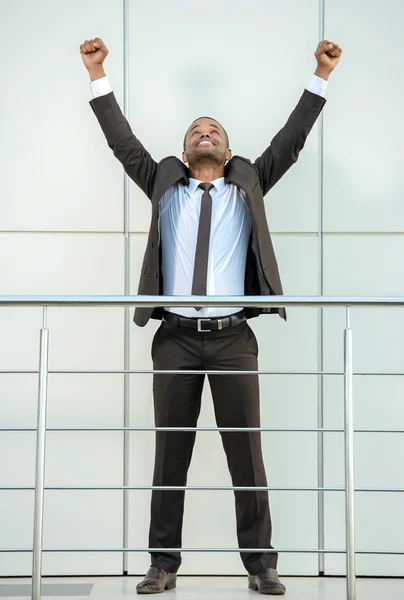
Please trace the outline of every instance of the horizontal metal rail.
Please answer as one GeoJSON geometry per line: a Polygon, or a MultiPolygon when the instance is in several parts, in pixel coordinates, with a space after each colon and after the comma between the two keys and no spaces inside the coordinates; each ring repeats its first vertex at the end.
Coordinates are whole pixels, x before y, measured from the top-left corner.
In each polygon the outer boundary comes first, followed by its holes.
{"type": "MultiPolygon", "coordinates": [[[[343,371],[287,371],[265,370],[248,371],[204,370],[155,370],[151,369],[135,370],[137,369],[129,370],[122,369],[112,370],[99,370],[91,369],[87,370],[67,369],[63,370],[60,369],[56,370],[49,370],[48,374],[145,374],[179,374],[183,375],[194,374],[219,375],[273,375],[320,376],[344,376],[343,371]]],[[[357,371],[352,373],[355,376],[403,376],[404,372],[399,371],[395,372],[357,371]]],[[[0,374],[38,374],[38,369],[0,369],[0,374]]]]}
{"type": "Polygon", "coordinates": [[[182,296],[152,296],[148,295],[130,296],[125,295],[117,296],[0,296],[0,306],[17,306],[32,307],[36,306],[61,307],[99,306],[120,307],[128,306],[148,308],[163,307],[192,307],[196,306],[205,307],[274,307],[278,308],[287,307],[321,307],[332,306],[336,307],[355,306],[365,307],[384,306],[404,306],[404,297],[395,296],[389,297],[327,296],[182,296]]]}
{"type": "MultiPolygon", "coordinates": [[[[124,490],[131,491],[138,490],[145,491],[149,490],[172,491],[247,491],[251,492],[262,491],[293,491],[316,492],[344,492],[347,490],[343,487],[293,487],[259,486],[255,487],[245,486],[158,486],[148,485],[126,486],[96,486],[44,486],[43,490],[58,491],[120,491],[124,490]]],[[[355,492],[371,492],[400,493],[404,492],[404,488],[378,488],[364,487],[354,489],[355,492]]],[[[35,490],[35,486],[0,486],[0,491],[35,490]]]]}
{"type": "MultiPolygon", "coordinates": [[[[216,432],[235,432],[239,433],[244,432],[312,432],[316,433],[321,432],[334,432],[343,433],[344,429],[295,428],[269,428],[261,427],[257,428],[251,427],[237,427],[232,428],[206,427],[144,427],[90,428],[51,428],[47,427],[46,431],[61,432],[96,432],[100,431],[105,432],[134,431],[138,432],[142,431],[147,432],[197,432],[201,431],[216,432]]],[[[0,432],[33,432],[38,429],[30,427],[7,428],[0,428],[0,432]]]]}
{"type": "MultiPolygon", "coordinates": [[[[110,427],[90,428],[84,427],[56,428],[47,427],[46,432],[120,432],[125,431],[142,432],[234,432],[238,433],[247,432],[298,432],[321,433],[344,433],[344,428],[297,428],[283,427],[275,428],[261,427],[257,428],[251,427],[230,427],[224,428],[216,427],[110,427]]],[[[404,433],[404,430],[398,429],[388,429],[384,430],[378,429],[354,429],[354,433],[387,433],[400,434],[404,433]]],[[[37,431],[37,428],[31,427],[0,427],[0,432],[32,432],[37,431]]]]}
{"type": "MultiPolygon", "coordinates": [[[[317,549],[285,548],[274,549],[264,548],[164,548],[164,552],[216,552],[221,553],[228,552],[265,553],[290,553],[323,554],[346,554],[346,549],[317,549]]],[[[161,552],[161,548],[150,548],[146,547],[138,548],[91,548],[54,548],[42,548],[42,552],[136,552],[161,552]]],[[[404,555],[404,551],[388,550],[355,550],[355,554],[384,555],[404,555]]],[[[32,548],[0,548],[0,552],[9,553],[28,552],[32,552],[32,548]]]]}

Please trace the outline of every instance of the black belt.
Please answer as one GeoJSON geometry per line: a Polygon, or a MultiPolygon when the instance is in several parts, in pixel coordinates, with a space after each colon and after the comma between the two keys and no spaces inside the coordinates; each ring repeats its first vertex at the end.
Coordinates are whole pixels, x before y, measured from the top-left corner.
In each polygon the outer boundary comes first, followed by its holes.
{"type": "Polygon", "coordinates": [[[166,311],[163,312],[162,320],[169,324],[174,324],[178,326],[191,328],[199,332],[211,332],[238,325],[246,320],[245,310],[243,310],[235,314],[220,318],[188,318],[166,311]]]}

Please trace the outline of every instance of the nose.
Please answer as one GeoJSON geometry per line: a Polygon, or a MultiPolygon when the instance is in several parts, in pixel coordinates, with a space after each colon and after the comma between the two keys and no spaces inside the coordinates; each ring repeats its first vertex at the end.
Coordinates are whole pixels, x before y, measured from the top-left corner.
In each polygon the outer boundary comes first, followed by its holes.
{"type": "Polygon", "coordinates": [[[198,144],[202,141],[207,140],[209,140],[212,144],[214,143],[212,138],[209,133],[210,132],[205,132],[201,131],[201,133],[199,137],[195,143],[198,144]]]}

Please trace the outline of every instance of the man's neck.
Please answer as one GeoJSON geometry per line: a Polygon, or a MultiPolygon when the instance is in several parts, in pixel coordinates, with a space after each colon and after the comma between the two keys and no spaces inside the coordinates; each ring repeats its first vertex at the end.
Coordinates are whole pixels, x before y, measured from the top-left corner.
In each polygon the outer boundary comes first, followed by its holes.
{"type": "Polygon", "coordinates": [[[194,167],[190,166],[189,168],[190,172],[190,177],[197,180],[205,182],[211,182],[220,178],[224,177],[224,165],[199,165],[194,167]]]}

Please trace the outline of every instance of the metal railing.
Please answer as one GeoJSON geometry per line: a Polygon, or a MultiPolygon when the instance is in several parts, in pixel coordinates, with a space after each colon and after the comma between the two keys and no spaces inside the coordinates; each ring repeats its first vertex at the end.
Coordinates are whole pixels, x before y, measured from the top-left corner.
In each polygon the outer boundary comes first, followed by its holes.
{"type": "Polygon", "coordinates": [[[353,430],[353,375],[404,375],[404,372],[383,372],[353,371],[352,358],[352,331],[350,323],[350,307],[404,307],[404,297],[375,297],[275,296],[236,297],[220,296],[201,297],[159,296],[0,296],[0,306],[43,307],[43,322],[40,334],[39,370],[15,370],[0,369],[0,373],[39,373],[37,428],[0,428],[0,432],[9,431],[37,431],[35,486],[0,486],[0,490],[35,490],[33,548],[0,548],[0,552],[33,552],[32,587],[32,600],[41,600],[42,552],[156,552],[162,549],[150,548],[43,548],[44,490],[121,490],[125,492],[131,490],[191,490],[276,491],[345,492],[346,544],[345,549],[252,548],[167,548],[166,551],[199,552],[314,553],[319,555],[330,554],[346,554],[347,600],[356,600],[355,554],[404,555],[404,551],[359,550],[355,549],[355,525],[354,492],[404,492],[402,488],[354,488],[354,433],[404,433],[398,429],[383,430],[367,429],[353,430]],[[218,307],[346,307],[346,324],[344,332],[344,371],[271,371],[267,370],[247,371],[181,371],[181,374],[202,373],[224,375],[238,374],[344,375],[344,428],[257,428],[169,427],[73,428],[46,428],[47,392],[48,373],[76,373],[157,374],[178,373],[171,370],[48,370],[49,331],[47,327],[47,307],[109,306],[124,307],[175,307],[196,305],[203,307],[213,306],[218,307]],[[278,431],[327,433],[332,432],[345,433],[345,487],[269,487],[196,486],[44,486],[46,431],[220,431],[278,431]]]}

